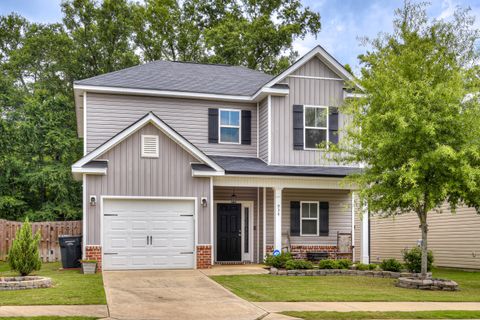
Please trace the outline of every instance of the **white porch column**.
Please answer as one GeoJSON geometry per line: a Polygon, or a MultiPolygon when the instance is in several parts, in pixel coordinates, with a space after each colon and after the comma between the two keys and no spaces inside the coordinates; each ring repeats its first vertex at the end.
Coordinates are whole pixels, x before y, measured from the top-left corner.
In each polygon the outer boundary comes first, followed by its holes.
{"type": "Polygon", "coordinates": [[[366,264],[370,263],[369,250],[369,222],[368,205],[364,204],[362,212],[362,236],[361,257],[361,262],[366,264]]]}
{"type": "Polygon", "coordinates": [[[281,251],[282,249],[282,232],[281,228],[282,222],[282,192],[283,188],[281,187],[275,187],[274,190],[274,250],[278,250],[281,251]]]}
{"type": "Polygon", "coordinates": [[[355,261],[355,192],[352,191],[351,194],[351,237],[352,255],[352,261],[355,261]]]}

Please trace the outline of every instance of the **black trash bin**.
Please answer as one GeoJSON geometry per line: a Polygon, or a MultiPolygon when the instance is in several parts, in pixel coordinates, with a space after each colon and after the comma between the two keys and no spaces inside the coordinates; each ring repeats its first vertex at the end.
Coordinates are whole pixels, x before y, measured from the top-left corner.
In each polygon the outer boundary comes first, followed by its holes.
{"type": "Polygon", "coordinates": [[[61,251],[61,255],[62,265],[63,268],[79,268],[81,265],[80,261],[82,257],[82,236],[77,236],[63,235],[59,237],[59,243],[61,251]]]}

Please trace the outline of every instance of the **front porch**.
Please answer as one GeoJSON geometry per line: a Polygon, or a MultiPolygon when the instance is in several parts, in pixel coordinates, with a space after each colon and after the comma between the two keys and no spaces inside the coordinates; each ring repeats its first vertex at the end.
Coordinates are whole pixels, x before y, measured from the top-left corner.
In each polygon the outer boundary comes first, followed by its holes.
{"type": "MultiPolygon", "coordinates": [[[[242,182],[237,179],[215,179],[213,185],[213,246],[212,259],[214,264],[262,263],[266,254],[270,254],[277,250],[290,252],[298,259],[312,258],[312,252],[319,258],[353,258],[355,225],[355,207],[353,200],[354,194],[350,189],[340,188],[321,188],[322,184],[299,186],[287,184],[283,187],[269,186],[267,179],[261,179],[263,186],[242,186],[242,182]]],[[[323,182],[331,184],[332,180],[323,182]]]]}

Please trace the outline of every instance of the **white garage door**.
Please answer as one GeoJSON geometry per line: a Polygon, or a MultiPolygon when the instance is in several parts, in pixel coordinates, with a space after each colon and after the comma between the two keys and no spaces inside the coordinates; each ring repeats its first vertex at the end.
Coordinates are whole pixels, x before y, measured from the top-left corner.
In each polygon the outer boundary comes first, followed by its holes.
{"type": "Polygon", "coordinates": [[[105,199],[103,205],[103,269],[108,270],[137,269],[175,269],[194,268],[194,200],[157,200],[105,199]]]}

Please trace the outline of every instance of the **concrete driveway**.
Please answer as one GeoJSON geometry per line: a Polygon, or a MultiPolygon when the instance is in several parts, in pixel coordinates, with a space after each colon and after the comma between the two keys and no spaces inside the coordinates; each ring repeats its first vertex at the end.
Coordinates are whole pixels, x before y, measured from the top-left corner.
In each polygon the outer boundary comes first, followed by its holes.
{"type": "Polygon", "coordinates": [[[110,317],[116,319],[240,319],[251,320],[266,316],[266,312],[258,307],[236,296],[197,270],[150,270],[146,271],[104,271],[103,275],[110,317]]]}

